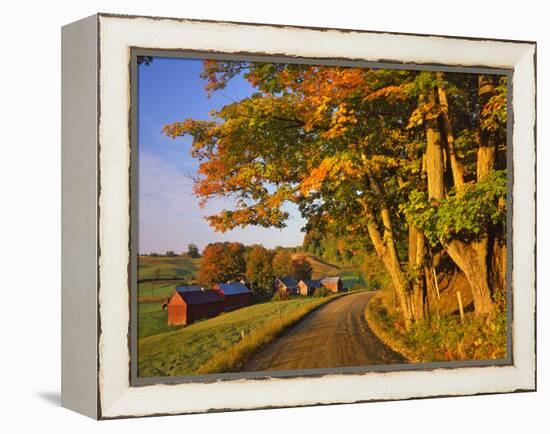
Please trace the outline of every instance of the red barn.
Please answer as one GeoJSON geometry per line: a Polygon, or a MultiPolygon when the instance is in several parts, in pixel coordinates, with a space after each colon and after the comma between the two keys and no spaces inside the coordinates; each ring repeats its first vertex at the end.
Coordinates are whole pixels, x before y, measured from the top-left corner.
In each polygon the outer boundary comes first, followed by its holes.
{"type": "Polygon", "coordinates": [[[224,297],[225,303],[225,309],[228,310],[237,309],[249,305],[252,297],[252,293],[244,283],[240,282],[231,282],[229,283],[221,283],[214,285],[214,289],[220,293],[224,297]]]}
{"type": "Polygon", "coordinates": [[[316,289],[318,289],[322,287],[323,286],[321,282],[321,280],[301,280],[298,285],[299,287],[299,291],[301,295],[313,295],[316,289]]]}
{"type": "Polygon", "coordinates": [[[224,297],[214,290],[188,291],[176,291],[167,306],[168,314],[168,325],[188,325],[200,319],[216,316],[224,310],[224,297]]]}
{"type": "Polygon", "coordinates": [[[326,288],[330,290],[335,293],[342,291],[343,287],[342,281],[340,277],[328,277],[321,279],[321,284],[326,288]]]}
{"type": "Polygon", "coordinates": [[[275,290],[283,294],[288,295],[299,295],[300,291],[297,280],[290,276],[286,276],[284,277],[280,277],[275,280],[275,290]]]}

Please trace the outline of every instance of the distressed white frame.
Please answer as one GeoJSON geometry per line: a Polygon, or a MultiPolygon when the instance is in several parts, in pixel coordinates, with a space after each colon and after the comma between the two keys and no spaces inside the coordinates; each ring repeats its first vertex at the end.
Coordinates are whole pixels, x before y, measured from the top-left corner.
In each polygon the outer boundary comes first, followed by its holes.
{"type": "Polygon", "coordinates": [[[98,417],[106,418],[199,412],[224,409],[246,409],[426,397],[535,390],[536,384],[535,327],[535,43],[524,42],[463,39],[459,38],[315,29],[278,26],[98,15],[99,55],[99,252],[99,282],[98,294],[100,326],[98,352],[98,417]],[[425,371],[371,372],[360,374],[261,380],[245,379],[183,384],[131,387],[129,382],[130,354],[127,335],[130,318],[128,282],[130,206],[129,201],[130,132],[128,123],[130,99],[130,47],[175,50],[193,50],[238,53],[272,54],[326,59],[343,58],[377,62],[387,60],[404,63],[513,68],[513,156],[514,166],[513,205],[513,366],[470,367],[425,371]]]}

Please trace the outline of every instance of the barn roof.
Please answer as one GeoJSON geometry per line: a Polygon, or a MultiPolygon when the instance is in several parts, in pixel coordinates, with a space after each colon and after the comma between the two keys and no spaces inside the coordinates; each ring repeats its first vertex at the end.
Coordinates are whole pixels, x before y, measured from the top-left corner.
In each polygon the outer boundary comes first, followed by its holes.
{"type": "Polygon", "coordinates": [[[249,293],[251,292],[247,286],[241,282],[231,282],[229,283],[221,283],[217,284],[217,286],[224,294],[225,295],[233,295],[249,293]]]}
{"type": "Polygon", "coordinates": [[[186,304],[191,305],[204,304],[218,302],[223,302],[224,298],[217,291],[211,290],[200,290],[202,291],[179,292],[179,296],[184,300],[186,304]]]}
{"type": "Polygon", "coordinates": [[[178,293],[189,292],[193,292],[200,291],[202,290],[200,286],[198,285],[179,285],[181,286],[176,286],[176,290],[178,293]]]}
{"type": "Polygon", "coordinates": [[[320,279],[315,279],[317,280],[302,280],[303,283],[307,286],[313,288],[318,288],[322,287],[322,283],[320,279]]]}
{"type": "Polygon", "coordinates": [[[341,278],[337,276],[335,277],[326,277],[322,279],[321,278],[321,283],[338,283],[341,279],[341,278]]]}
{"type": "Polygon", "coordinates": [[[299,284],[298,283],[293,277],[289,276],[278,278],[278,279],[285,287],[290,288],[295,287],[299,284]]]}

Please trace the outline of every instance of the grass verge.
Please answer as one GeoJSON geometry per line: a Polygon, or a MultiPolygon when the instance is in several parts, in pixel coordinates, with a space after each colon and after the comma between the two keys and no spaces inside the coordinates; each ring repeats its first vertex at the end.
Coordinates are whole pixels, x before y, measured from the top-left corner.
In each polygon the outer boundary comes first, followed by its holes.
{"type": "Polygon", "coordinates": [[[273,341],[309,313],[330,301],[344,294],[339,294],[315,299],[310,303],[295,310],[288,315],[277,319],[267,324],[261,329],[254,330],[246,336],[239,342],[223,351],[217,353],[204,364],[198,371],[199,374],[204,374],[234,372],[241,370],[252,355],[273,341]]]}
{"type": "Polygon", "coordinates": [[[391,348],[405,356],[411,363],[459,360],[485,360],[498,359],[506,357],[506,316],[504,312],[495,314],[493,318],[476,318],[471,313],[466,315],[464,323],[455,315],[444,316],[438,321],[425,320],[414,323],[409,331],[405,331],[400,319],[395,311],[388,308],[387,293],[382,292],[376,295],[367,306],[365,313],[365,317],[372,331],[376,334],[378,338],[391,348]]]}

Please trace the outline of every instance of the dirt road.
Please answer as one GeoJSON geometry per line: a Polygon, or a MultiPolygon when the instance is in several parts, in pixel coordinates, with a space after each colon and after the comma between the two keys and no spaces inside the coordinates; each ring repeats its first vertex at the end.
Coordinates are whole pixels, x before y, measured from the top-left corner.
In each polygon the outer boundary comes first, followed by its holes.
{"type": "Polygon", "coordinates": [[[329,303],[314,311],[270,345],[253,357],[245,367],[245,371],[283,370],[317,368],[348,367],[381,364],[404,363],[405,359],[399,354],[390,349],[375,336],[368,326],[364,317],[365,307],[374,293],[370,292],[362,292],[344,296],[329,303]]]}

